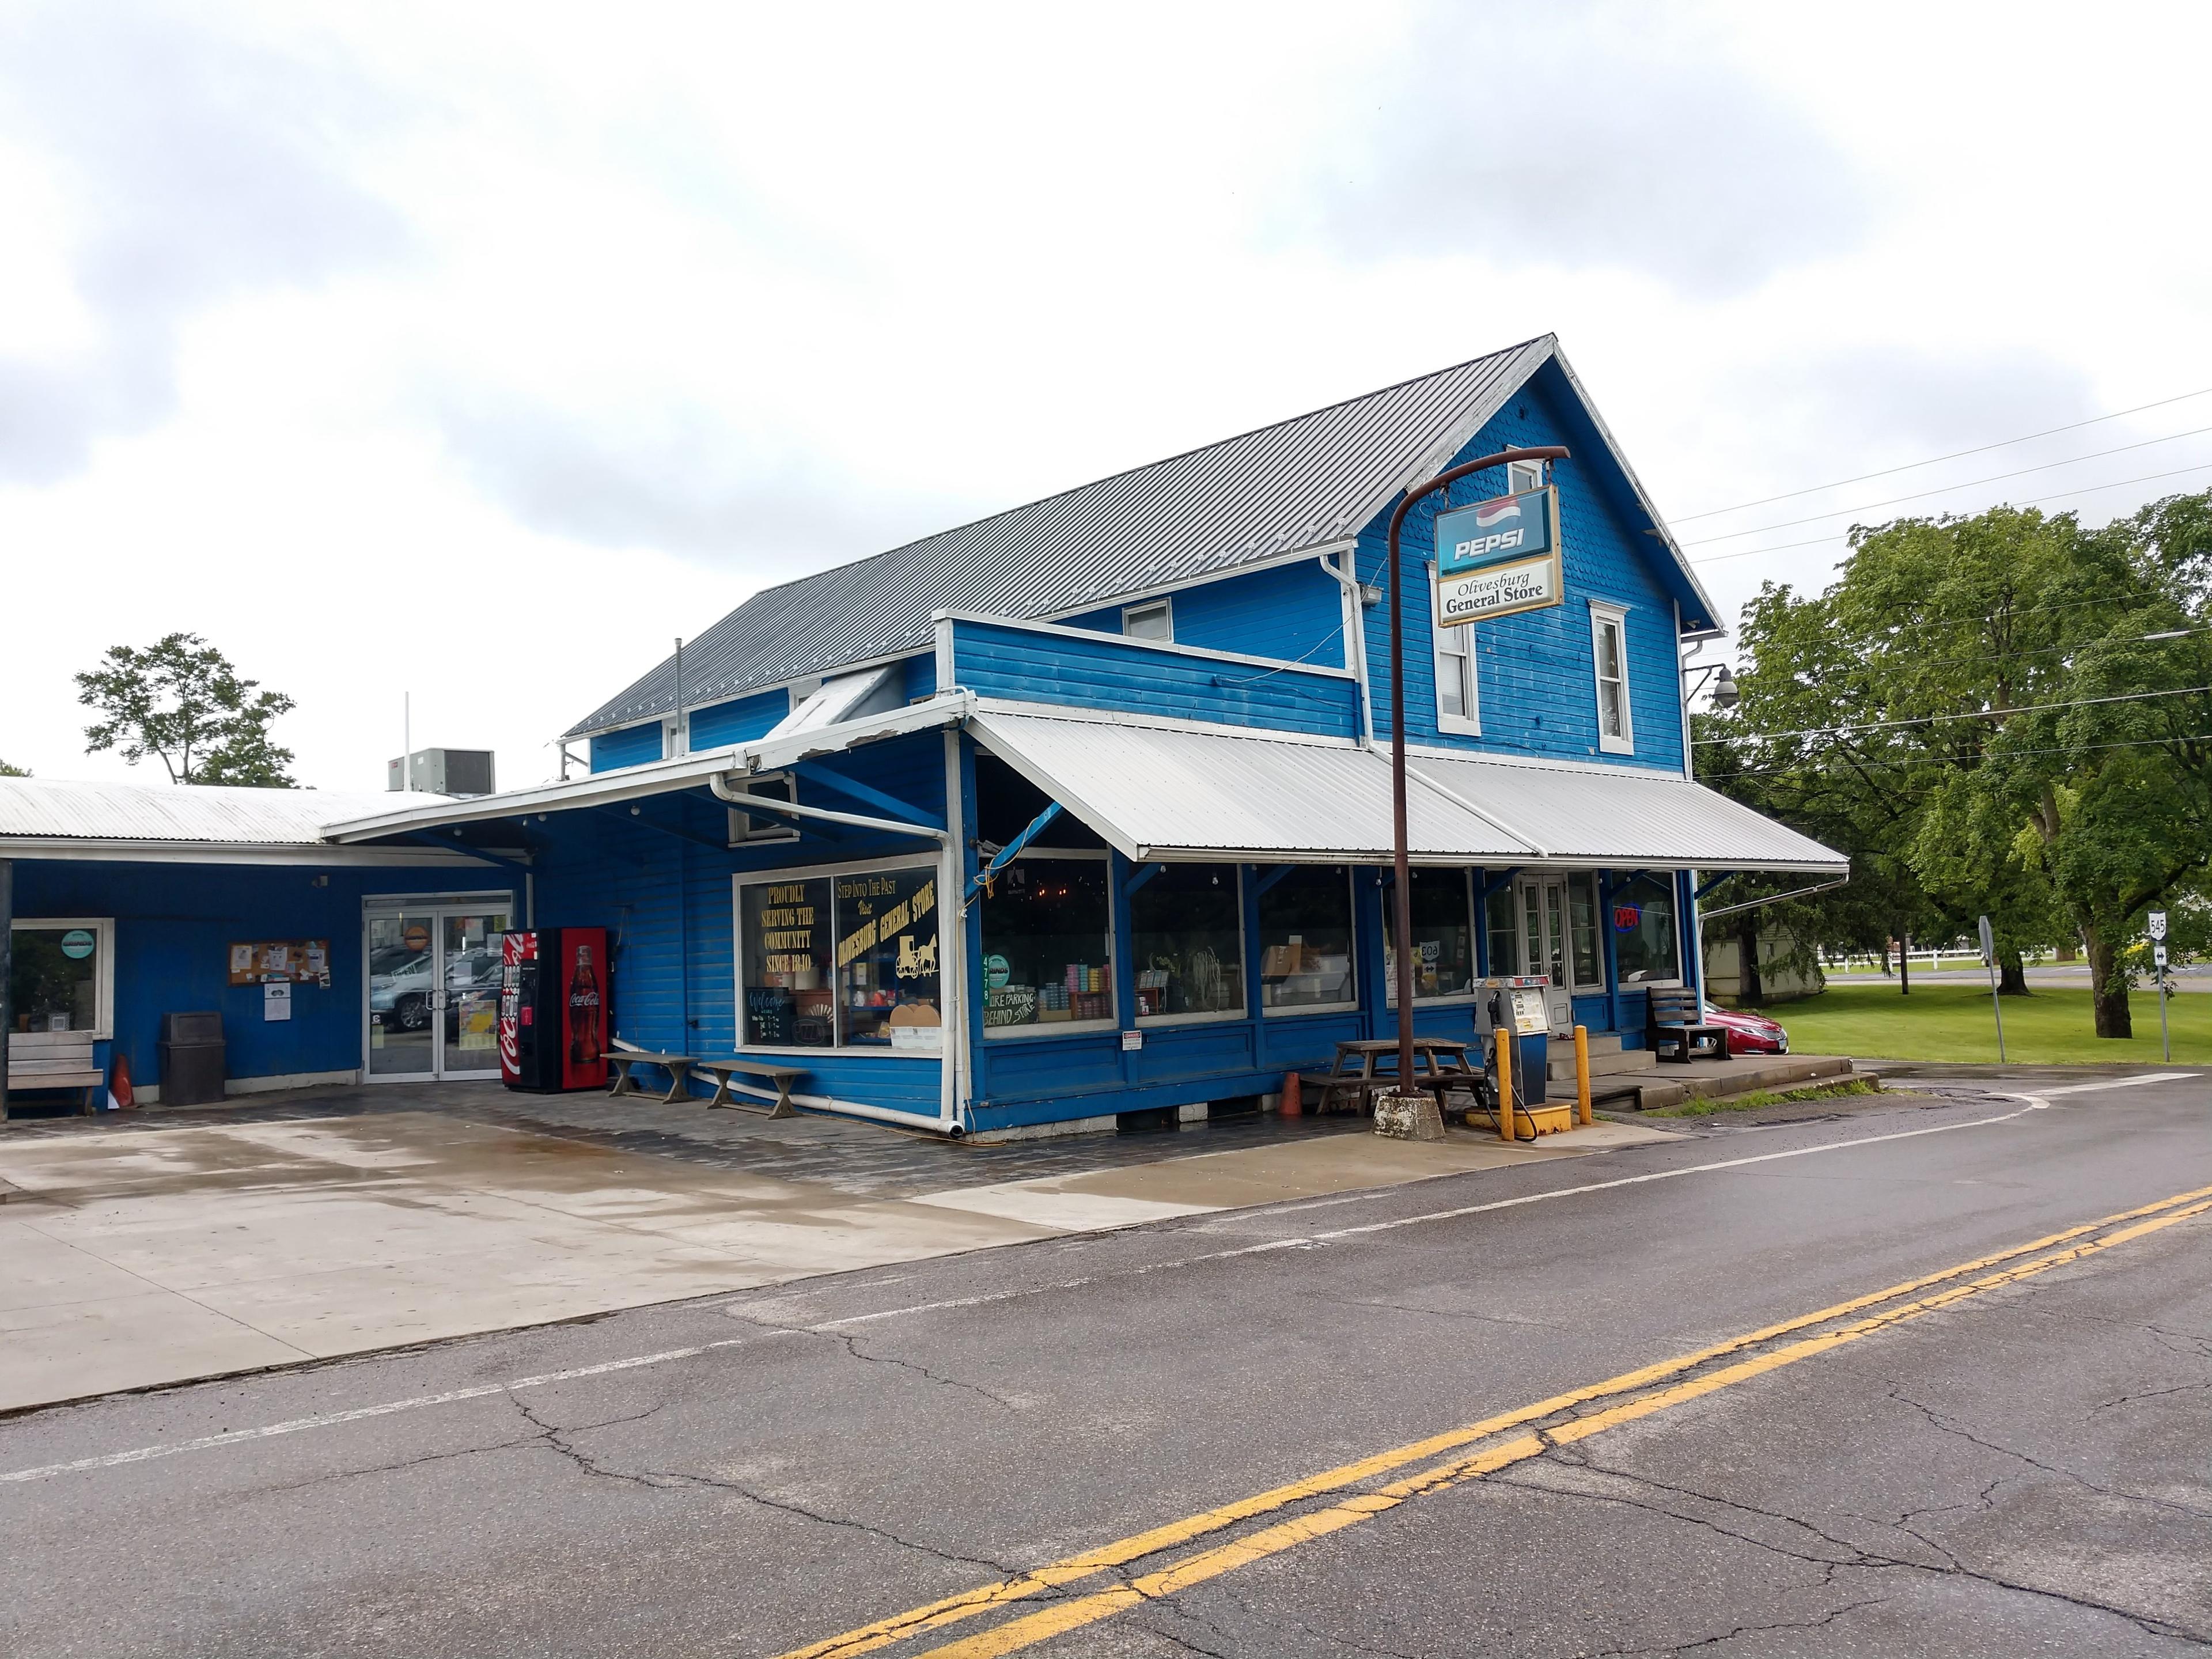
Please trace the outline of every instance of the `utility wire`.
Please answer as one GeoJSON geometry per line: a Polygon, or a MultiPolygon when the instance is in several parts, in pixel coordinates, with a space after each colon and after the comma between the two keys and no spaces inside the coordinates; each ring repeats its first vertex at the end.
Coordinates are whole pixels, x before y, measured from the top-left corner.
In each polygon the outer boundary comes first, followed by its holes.
{"type": "MultiPolygon", "coordinates": [[[[2078,495],[2169,477],[2212,468],[2210,462],[2093,486],[2084,486],[2023,501],[2002,504],[2016,507],[2036,505],[2078,495]]],[[[1830,543],[1849,537],[1848,530],[1792,543],[1702,557],[1691,562],[1697,564],[1705,564],[1830,543]]]]}
{"type": "Polygon", "coordinates": [[[2212,393],[2212,386],[2016,438],[1959,451],[1924,460],[1908,463],[1844,479],[1718,508],[1676,517],[1671,522],[1680,524],[1798,497],[1823,490],[2006,447],[2201,397],[2212,393]]]}
{"type": "MultiPolygon", "coordinates": [[[[1911,759],[1886,760],[1869,757],[1860,763],[1870,769],[1901,769],[1925,766],[1961,766],[1996,763],[2016,757],[2143,747],[2164,747],[2174,743],[2212,741],[2212,732],[2142,739],[2122,740],[2090,744],[2007,750],[1996,754],[1986,753],[1968,757],[1927,757],[1911,759]]],[[[1734,777],[1774,776],[1804,771],[1805,766],[1802,764],[1741,769],[1711,778],[1711,782],[1722,783],[1734,777]]]]}
{"type": "Polygon", "coordinates": [[[1680,544],[1685,546],[1700,545],[1849,515],[1875,508],[2028,475],[2034,472],[2129,452],[2212,431],[2212,425],[2075,457],[2021,468],[2010,472],[1960,482],[1856,506],[1732,532],[1726,532],[1680,544]]]}
{"type": "Polygon", "coordinates": [[[1771,732],[1727,733],[1730,739],[1762,742],[1796,737],[1837,736],[1872,730],[1917,726],[1958,720],[2004,719],[2024,714],[2212,692],[2212,685],[2203,685],[2008,708],[1869,722],[1855,725],[1771,732]]]}

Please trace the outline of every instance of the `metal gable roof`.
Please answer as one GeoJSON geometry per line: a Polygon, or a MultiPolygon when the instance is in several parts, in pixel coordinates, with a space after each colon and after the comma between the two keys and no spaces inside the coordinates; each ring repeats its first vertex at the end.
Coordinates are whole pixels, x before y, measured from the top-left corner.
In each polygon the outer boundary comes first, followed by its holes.
{"type": "MultiPolygon", "coordinates": [[[[1327,545],[1356,533],[1437,455],[1455,452],[1557,349],[1550,335],[1117,475],[846,565],[762,591],[684,648],[686,703],[720,700],[858,662],[926,649],[939,609],[1037,618],[1327,545]]],[[[677,690],[673,656],[573,726],[568,735],[608,729],[670,712],[677,690]]]]}
{"type": "Polygon", "coordinates": [[[317,790],[10,778],[0,780],[0,853],[12,841],[173,842],[248,847],[306,847],[321,843],[323,825],[332,819],[452,804],[445,797],[417,793],[335,793],[317,790]]]}

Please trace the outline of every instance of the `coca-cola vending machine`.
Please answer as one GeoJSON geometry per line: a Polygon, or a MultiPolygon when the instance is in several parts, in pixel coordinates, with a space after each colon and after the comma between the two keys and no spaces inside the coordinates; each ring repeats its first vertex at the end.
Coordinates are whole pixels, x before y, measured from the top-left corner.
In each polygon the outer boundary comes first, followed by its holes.
{"type": "Polygon", "coordinates": [[[502,1079],[510,1089],[544,1092],[605,1087],[609,1069],[603,1057],[611,1029],[607,940],[605,929],[570,927],[511,932],[504,935],[497,1031],[502,1079]]]}

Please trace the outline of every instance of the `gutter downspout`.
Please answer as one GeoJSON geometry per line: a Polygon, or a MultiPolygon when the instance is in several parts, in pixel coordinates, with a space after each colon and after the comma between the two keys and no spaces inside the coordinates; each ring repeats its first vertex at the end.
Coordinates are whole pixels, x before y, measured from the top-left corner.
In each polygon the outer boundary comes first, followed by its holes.
{"type": "Polygon", "coordinates": [[[1372,701],[1367,666],[1364,637],[1364,610],[1357,578],[1357,543],[1340,554],[1346,569],[1340,569],[1330,556],[1323,555],[1318,561],[1321,568],[1336,580],[1342,590],[1343,628],[1346,646],[1346,666],[1356,673],[1358,686],[1361,717],[1360,747],[1372,749],[1375,742],[1372,701]]]}
{"type": "Polygon", "coordinates": [[[966,835],[963,798],[959,728],[948,726],[942,733],[948,831],[941,850],[938,897],[941,1030],[939,1131],[954,1138],[963,1136],[961,1079],[964,1066],[967,1028],[961,1001],[964,980],[965,905],[953,906],[950,896],[963,890],[966,835]]]}

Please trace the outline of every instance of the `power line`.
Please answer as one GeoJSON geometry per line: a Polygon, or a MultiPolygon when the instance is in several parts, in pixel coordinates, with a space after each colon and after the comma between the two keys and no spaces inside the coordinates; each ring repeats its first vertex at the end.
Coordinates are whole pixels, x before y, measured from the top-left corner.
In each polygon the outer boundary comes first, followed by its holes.
{"type": "MultiPolygon", "coordinates": [[[[1985,753],[1971,757],[1927,757],[1901,760],[1866,759],[1863,763],[1869,769],[1900,769],[1926,766],[1960,766],[1993,763],[2014,758],[2035,756],[2143,747],[2163,747],[2174,743],[2212,741],[2212,732],[2142,739],[2120,740],[2091,744],[2008,750],[1994,755],[1985,753]]],[[[1773,776],[1804,770],[1802,764],[1740,769],[1712,779],[1717,784],[1733,777],[1773,776]]]]}
{"type": "MultiPolygon", "coordinates": [[[[2033,506],[2078,495],[2161,479],[2212,468],[2212,461],[2161,472],[2092,486],[2083,486],[2016,502],[2002,503],[2014,507],[2033,506]]],[[[1692,563],[1706,564],[1802,547],[1820,545],[1849,537],[1849,530],[1791,543],[1692,559],[1692,563]]]]}
{"type": "Polygon", "coordinates": [[[1670,521],[1680,524],[1778,501],[1871,479],[1984,453],[2086,427],[2212,393],[2212,386],[2164,399],[2015,438],[1966,449],[1920,461],[1901,465],[1844,479],[1718,508],[1679,516],[1670,521]]]}
{"type": "Polygon", "coordinates": [[[1765,742],[1790,738],[1844,735],[1859,732],[1929,725],[1958,720],[2004,719],[2026,714],[2212,692],[2211,685],[2102,696],[2034,705],[1868,722],[1856,725],[1771,732],[1745,732],[1727,734],[1733,738],[1765,742]]]}
{"type": "Polygon", "coordinates": [[[1966,489],[2128,452],[2212,431],[2212,425],[2075,457],[2042,464],[1978,479],[1965,481],[1856,506],[1733,532],[1727,532],[1681,544],[1685,546],[1700,545],[1786,528],[1966,489]]]}

